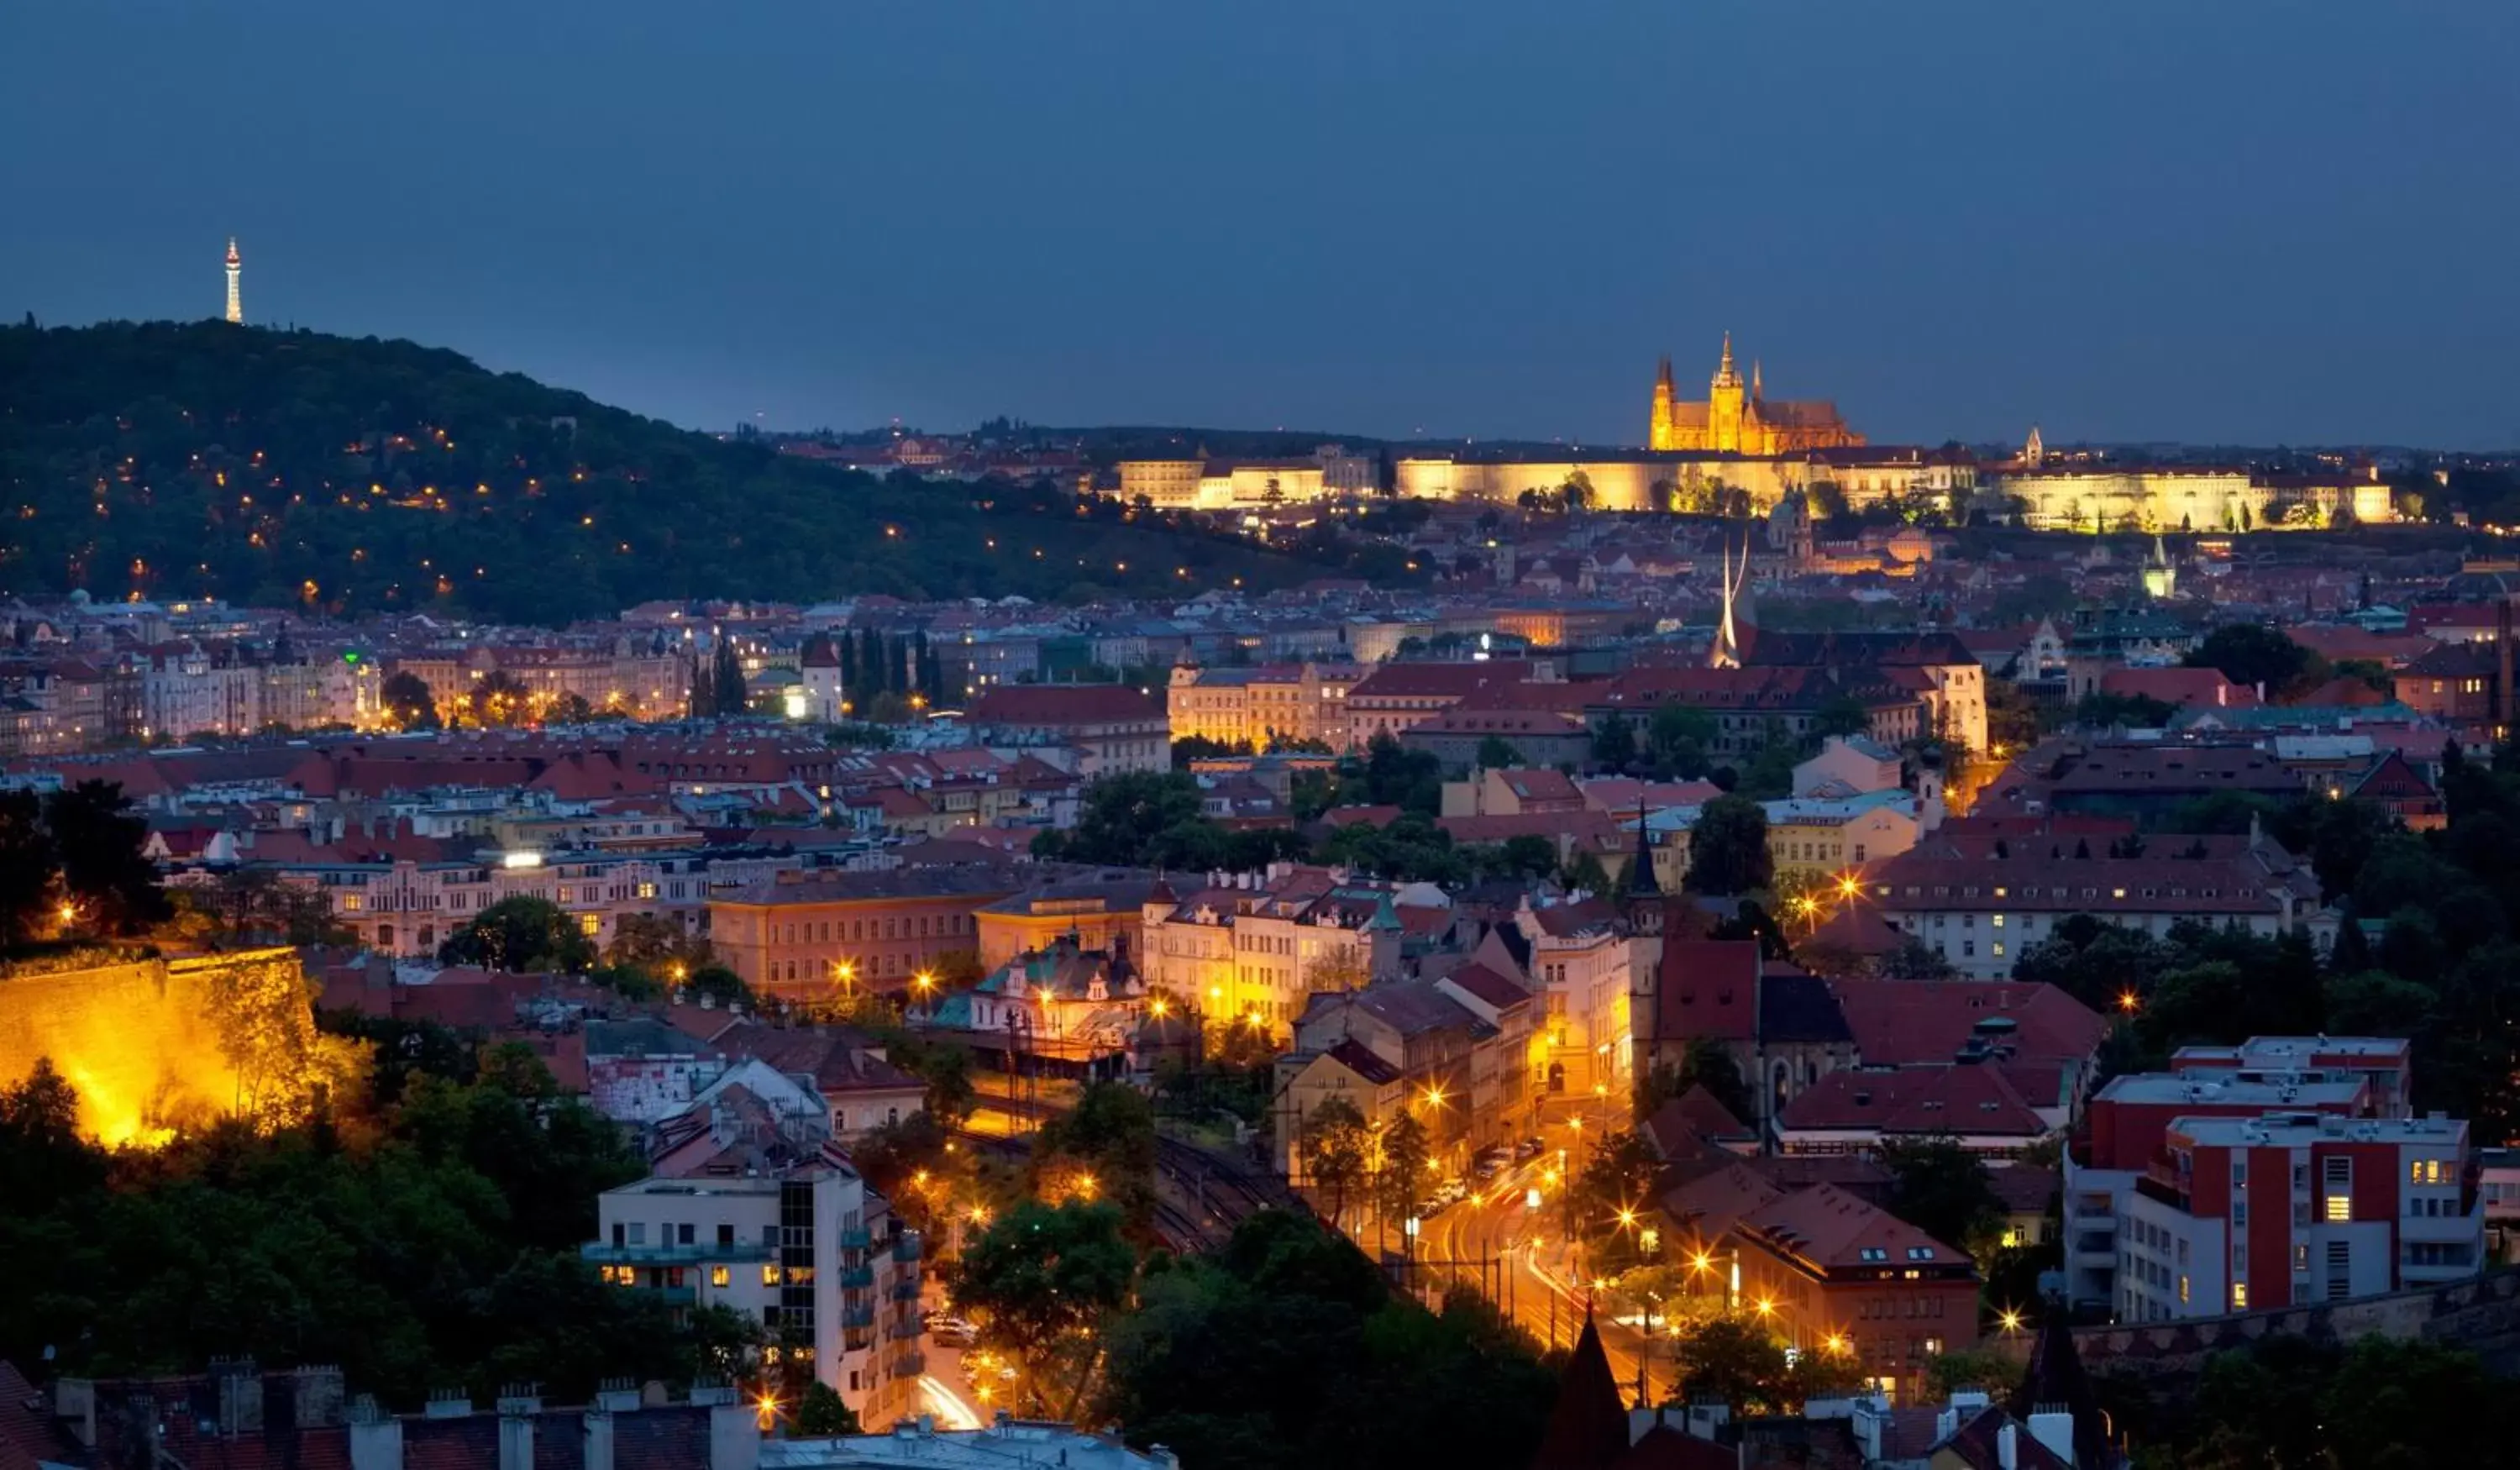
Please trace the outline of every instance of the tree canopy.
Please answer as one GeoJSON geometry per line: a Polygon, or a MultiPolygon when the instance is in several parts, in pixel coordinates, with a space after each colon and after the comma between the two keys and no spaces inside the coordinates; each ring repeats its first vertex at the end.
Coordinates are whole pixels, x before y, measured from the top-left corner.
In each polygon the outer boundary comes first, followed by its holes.
{"type": "Polygon", "coordinates": [[[909,597],[1189,594],[1206,586],[1285,587],[1322,574],[1324,561],[1363,577],[1413,578],[1398,549],[1317,526],[1293,556],[1097,499],[1082,508],[1069,486],[987,481],[967,485],[875,476],[782,454],[765,442],[696,434],[426,346],[207,323],[0,328],[0,402],[10,405],[12,432],[0,436],[0,473],[24,505],[0,555],[0,593],[207,598],[338,613],[430,609],[555,624],[658,598],[728,597],[811,601],[842,589],[909,597]]]}

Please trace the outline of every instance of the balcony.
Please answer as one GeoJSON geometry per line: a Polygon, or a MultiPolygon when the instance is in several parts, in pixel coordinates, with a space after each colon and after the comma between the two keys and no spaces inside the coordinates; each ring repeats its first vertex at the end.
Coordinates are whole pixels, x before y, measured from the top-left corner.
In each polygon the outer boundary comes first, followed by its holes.
{"type": "Polygon", "coordinates": [[[922,1253],[922,1237],[917,1232],[908,1232],[895,1237],[891,1243],[893,1261],[900,1263],[909,1263],[921,1260],[922,1253]]]}
{"type": "Polygon", "coordinates": [[[838,1248],[844,1250],[863,1250],[869,1247],[871,1240],[869,1228],[862,1226],[844,1227],[837,1232],[838,1248]]]}
{"type": "Polygon", "coordinates": [[[690,1267],[706,1265],[760,1264],[773,1260],[773,1248],[757,1243],[672,1245],[614,1245],[599,1241],[581,1244],[581,1259],[590,1264],[623,1266],[690,1267]]]}
{"type": "Polygon", "coordinates": [[[841,1316],[842,1327],[850,1329],[872,1329],[875,1324],[875,1308],[871,1306],[844,1306],[841,1316]]]}
{"type": "Polygon", "coordinates": [[[923,1323],[919,1317],[913,1316],[908,1319],[887,1323],[884,1329],[884,1337],[896,1341],[914,1341],[922,1338],[924,1330],[923,1323]]]}
{"type": "Polygon", "coordinates": [[[897,1380],[917,1377],[924,1373],[926,1365],[922,1353],[914,1352],[900,1355],[887,1361],[889,1376],[897,1380]]]}
{"type": "Polygon", "coordinates": [[[896,1281],[887,1293],[888,1299],[900,1303],[915,1303],[922,1299],[922,1282],[916,1277],[896,1281]]]}
{"type": "Polygon", "coordinates": [[[844,1267],[839,1273],[839,1285],[844,1290],[859,1290],[871,1288],[874,1284],[874,1270],[871,1265],[844,1267]]]}

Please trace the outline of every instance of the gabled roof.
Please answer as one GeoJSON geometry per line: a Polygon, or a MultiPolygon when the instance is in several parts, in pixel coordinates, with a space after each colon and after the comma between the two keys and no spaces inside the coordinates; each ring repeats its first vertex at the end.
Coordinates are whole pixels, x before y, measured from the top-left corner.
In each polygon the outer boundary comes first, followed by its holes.
{"type": "Polygon", "coordinates": [[[2013,1022],[2009,1040],[2015,1057],[2077,1062],[2092,1055],[2107,1032],[2107,1023],[2091,1009],[2055,987],[2028,982],[1983,982],[1860,978],[1827,982],[1867,1066],[1898,1066],[1950,1062],[1976,1034],[1980,1021],[2001,1017],[2013,1022]]]}
{"type": "Polygon", "coordinates": [[[1665,938],[1657,971],[1653,1041],[1675,1043],[1700,1039],[1746,1041],[1756,1039],[1761,953],[1756,940],[1693,940],[1665,938]]]}
{"type": "Polygon", "coordinates": [[[2050,1130],[1998,1067],[1985,1064],[1955,1064],[1943,1066],[1912,1066],[1884,1071],[1842,1070],[1829,1073],[1792,1097],[1777,1118],[1784,1132],[1846,1132],[1909,1135],[1992,1136],[2036,1138],[2050,1130]]]}
{"type": "Polygon", "coordinates": [[[1606,1470],[1630,1449],[1628,1414],[1592,1316],[1588,1311],[1579,1338],[1566,1363],[1541,1445],[1532,1462],[1533,1470],[1606,1470]]]}
{"type": "Polygon", "coordinates": [[[1834,1185],[1824,1183],[1790,1192],[1747,1215],[1738,1228],[1828,1270],[1892,1261],[1965,1265],[1970,1259],[1966,1252],[1934,1239],[1924,1231],[1834,1185]]]}

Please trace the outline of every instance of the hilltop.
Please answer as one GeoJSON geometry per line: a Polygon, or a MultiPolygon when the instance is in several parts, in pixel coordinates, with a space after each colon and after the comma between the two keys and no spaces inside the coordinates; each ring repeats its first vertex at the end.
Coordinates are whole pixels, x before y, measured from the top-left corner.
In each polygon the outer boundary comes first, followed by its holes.
{"type": "Polygon", "coordinates": [[[0,329],[0,596],[57,595],[83,588],[98,599],[207,597],[349,614],[428,609],[518,622],[562,623],[658,598],[706,597],[814,601],[875,592],[907,598],[1186,596],[1216,585],[1267,590],[1332,573],[1370,574],[1398,559],[1385,548],[1336,546],[1299,559],[1187,526],[1127,520],[1116,502],[1082,505],[1062,487],[881,478],[780,456],[764,444],[721,441],[415,343],[203,323],[0,329]]]}

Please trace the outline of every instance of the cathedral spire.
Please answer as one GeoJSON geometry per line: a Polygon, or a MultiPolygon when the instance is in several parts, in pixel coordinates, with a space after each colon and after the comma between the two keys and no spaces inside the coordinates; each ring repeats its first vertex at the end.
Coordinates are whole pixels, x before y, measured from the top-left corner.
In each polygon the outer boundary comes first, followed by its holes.
{"type": "Polygon", "coordinates": [[[1713,379],[1712,387],[1716,390],[1738,389],[1742,383],[1735,363],[1729,331],[1725,334],[1719,368],[1713,379]]]}
{"type": "Polygon", "coordinates": [[[1750,383],[1750,393],[1754,400],[1763,396],[1762,369],[1759,360],[1754,358],[1750,383]]]}

